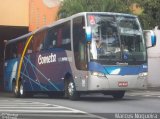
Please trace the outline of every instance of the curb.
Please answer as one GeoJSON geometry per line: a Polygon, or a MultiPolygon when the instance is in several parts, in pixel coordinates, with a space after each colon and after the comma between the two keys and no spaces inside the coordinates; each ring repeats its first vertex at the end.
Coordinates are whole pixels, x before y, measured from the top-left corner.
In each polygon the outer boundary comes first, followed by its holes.
{"type": "Polygon", "coordinates": [[[149,87],[145,90],[152,91],[160,91],[160,87],[149,87]]]}

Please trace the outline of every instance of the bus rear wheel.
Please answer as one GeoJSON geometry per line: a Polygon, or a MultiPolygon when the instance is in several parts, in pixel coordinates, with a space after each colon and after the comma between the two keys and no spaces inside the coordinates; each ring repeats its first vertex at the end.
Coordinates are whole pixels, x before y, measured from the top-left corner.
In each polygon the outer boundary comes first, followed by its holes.
{"type": "Polygon", "coordinates": [[[65,92],[66,90],[65,94],[66,93],[68,98],[72,100],[78,100],[80,96],[78,92],[77,93],[75,85],[73,81],[74,80],[70,80],[65,83],[66,84],[65,88],[66,86],[65,92]]]}
{"type": "Polygon", "coordinates": [[[24,87],[22,82],[20,82],[19,93],[20,93],[20,97],[25,97],[24,87]]]}
{"type": "Polygon", "coordinates": [[[114,99],[122,99],[124,97],[125,91],[117,91],[112,94],[112,95],[114,99]]]}
{"type": "Polygon", "coordinates": [[[12,91],[15,97],[18,98],[20,97],[19,90],[19,88],[17,92],[16,85],[16,81],[13,81],[12,86],[12,91]]]}
{"type": "Polygon", "coordinates": [[[27,96],[31,97],[32,95],[30,93],[26,93],[24,90],[24,86],[22,81],[19,82],[19,86],[17,91],[16,87],[16,83],[15,80],[12,84],[12,89],[13,93],[16,98],[20,98],[29,97],[27,96]]]}
{"type": "Polygon", "coordinates": [[[33,94],[30,92],[26,92],[24,89],[24,85],[22,81],[20,81],[19,94],[21,98],[24,98],[33,97],[33,94]]]}

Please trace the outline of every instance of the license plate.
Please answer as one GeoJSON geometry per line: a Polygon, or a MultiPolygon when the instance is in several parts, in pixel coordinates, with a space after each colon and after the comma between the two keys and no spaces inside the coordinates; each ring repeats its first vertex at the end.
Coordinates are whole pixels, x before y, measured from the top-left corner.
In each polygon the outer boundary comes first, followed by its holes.
{"type": "Polygon", "coordinates": [[[128,82],[118,82],[118,86],[121,87],[127,87],[128,86],[128,82]]]}

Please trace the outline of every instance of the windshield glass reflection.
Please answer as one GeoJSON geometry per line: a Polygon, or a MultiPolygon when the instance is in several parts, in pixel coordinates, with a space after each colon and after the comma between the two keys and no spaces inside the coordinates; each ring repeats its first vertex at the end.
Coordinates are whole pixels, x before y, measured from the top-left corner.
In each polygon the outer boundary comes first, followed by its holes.
{"type": "Polygon", "coordinates": [[[96,21],[97,21],[96,24],[92,25],[93,33],[91,47],[91,54],[92,54],[91,58],[94,59],[103,60],[110,59],[117,60],[115,59],[120,59],[120,46],[118,34],[117,27],[114,17],[110,16],[103,16],[99,17],[95,17],[96,21]]]}
{"type": "Polygon", "coordinates": [[[106,15],[89,15],[88,18],[89,23],[92,28],[92,41],[90,47],[90,59],[92,60],[103,61],[101,60],[110,61],[126,61],[124,62],[133,61],[131,62],[140,61],[146,61],[146,54],[145,45],[142,34],[142,30],[140,29],[140,25],[137,18],[135,17],[122,16],[106,15]]]}

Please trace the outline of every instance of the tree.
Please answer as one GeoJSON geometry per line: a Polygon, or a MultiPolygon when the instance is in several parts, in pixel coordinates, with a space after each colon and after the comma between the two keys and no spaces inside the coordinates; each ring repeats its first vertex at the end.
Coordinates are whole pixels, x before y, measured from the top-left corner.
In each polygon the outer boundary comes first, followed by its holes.
{"type": "Polygon", "coordinates": [[[143,29],[153,29],[156,25],[160,25],[160,16],[159,12],[160,4],[160,0],[63,0],[58,14],[58,18],[62,18],[67,17],[79,12],[95,12],[99,11],[100,12],[114,12],[129,13],[134,14],[138,16],[142,25],[143,29]],[[132,6],[135,4],[137,8],[141,8],[139,14],[133,11],[132,6]]]}
{"type": "Polygon", "coordinates": [[[64,0],[61,5],[58,15],[58,18],[62,18],[73,15],[74,14],[80,12],[98,12],[96,11],[103,12],[122,12],[126,11],[127,7],[124,7],[123,5],[123,1],[119,0],[64,0]]]}
{"type": "Polygon", "coordinates": [[[154,26],[159,25],[160,25],[160,15],[159,11],[160,5],[160,1],[158,0],[146,0],[141,3],[144,9],[144,12],[142,16],[139,17],[143,17],[140,19],[143,19],[144,27],[144,28],[148,29],[152,29],[154,26]]]}
{"type": "MultiPolygon", "coordinates": [[[[160,4],[160,0],[126,0],[124,1],[128,3],[128,6],[130,6],[135,3],[137,3],[143,10],[143,12],[142,13],[137,15],[136,13],[137,17],[138,16],[143,27],[143,29],[153,29],[156,25],[160,25],[160,16],[159,12],[160,4]]],[[[129,12],[133,13],[132,11],[129,12]]]]}

